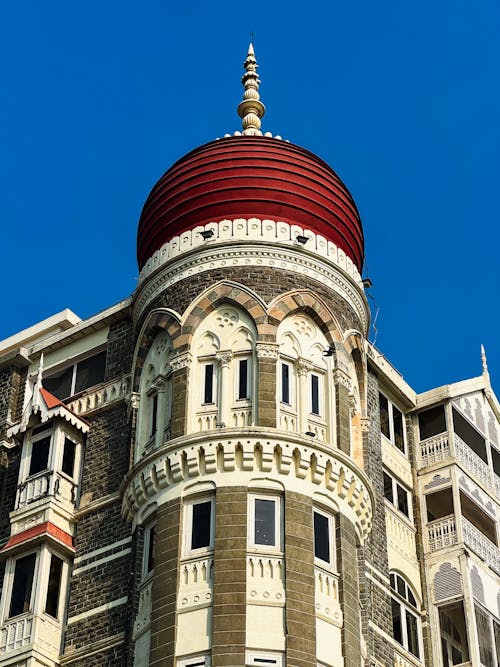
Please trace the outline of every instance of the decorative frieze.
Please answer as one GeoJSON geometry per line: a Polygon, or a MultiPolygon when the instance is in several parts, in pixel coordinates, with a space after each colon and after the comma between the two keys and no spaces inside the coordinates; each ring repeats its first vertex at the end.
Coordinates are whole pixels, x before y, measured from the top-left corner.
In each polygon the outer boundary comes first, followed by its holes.
{"type": "Polygon", "coordinates": [[[173,357],[170,361],[170,366],[173,372],[186,368],[190,367],[192,363],[192,356],[190,352],[185,352],[177,355],[173,357]]]}
{"type": "Polygon", "coordinates": [[[279,357],[279,345],[271,343],[261,343],[257,342],[256,347],[257,359],[266,359],[277,360],[279,357]]]}

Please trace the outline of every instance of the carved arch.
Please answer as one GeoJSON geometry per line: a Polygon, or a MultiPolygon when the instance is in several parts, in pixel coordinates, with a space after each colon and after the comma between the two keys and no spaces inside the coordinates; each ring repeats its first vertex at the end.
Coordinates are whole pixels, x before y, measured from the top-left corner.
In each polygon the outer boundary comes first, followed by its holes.
{"type": "Polygon", "coordinates": [[[288,292],[277,297],[269,304],[268,308],[269,324],[277,328],[284,318],[299,311],[306,313],[315,323],[325,336],[330,344],[342,341],[341,328],[333,312],[319,296],[310,290],[303,289],[288,292]]]}
{"type": "Polygon", "coordinates": [[[149,313],[138,335],[134,352],[132,368],[132,390],[138,393],[140,383],[142,370],[149,350],[158,333],[163,330],[167,332],[171,338],[175,349],[181,332],[180,317],[174,310],[162,308],[153,310],[149,313]]]}
{"type": "Polygon", "coordinates": [[[264,327],[267,323],[266,304],[256,293],[245,286],[232,281],[224,280],[208,288],[197,297],[188,307],[182,317],[182,339],[180,343],[184,349],[191,345],[193,334],[206,316],[223,304],[231,304],[247,313],[255,324],[259,338],[264,334],[264,327]]]}

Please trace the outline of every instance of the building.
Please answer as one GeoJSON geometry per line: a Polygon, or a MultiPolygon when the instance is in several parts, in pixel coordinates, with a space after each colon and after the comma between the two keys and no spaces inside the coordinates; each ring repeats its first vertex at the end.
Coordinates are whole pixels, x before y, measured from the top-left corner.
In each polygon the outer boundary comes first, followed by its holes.
{"type": "Polygon", "coordinates": [[[0,666],[23,667],[177,666],[400,667],[493,667],[500,664],[500,552],[498,546],[500,483],[500,406],[491,388],[485,357],[481,376],[417,395],[381,352],[368,342],[369,310],[361,273],[364,255],[362,223],[350,193],[332,169],[310,151],[262,133],[257,64],[250,46],[243,75],[242,132],[199,147],[175,163],[155,185],[144,206],[138,229],[139,284],[133,296],[84,321],[67,310],[0,342],[0,666]]]}

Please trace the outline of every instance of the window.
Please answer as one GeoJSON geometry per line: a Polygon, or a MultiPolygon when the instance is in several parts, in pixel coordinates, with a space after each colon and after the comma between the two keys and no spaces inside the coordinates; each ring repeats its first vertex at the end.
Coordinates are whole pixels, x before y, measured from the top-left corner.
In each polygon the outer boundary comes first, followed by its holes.
{"type": "Polygon", "coordinates": [[[204,365],[203,403],[204,405],[212,404],[216,401],[214,399],[215,393],[215,369],[213,363],[208,363],[204,365]]]}
{"type": "Polygon", "coordinates": [[[156,541],[156,524],[152,524],[147,526],[144,533],[143,567],[143,577],[147,577],[152,572],[154,568],[155,545],[156,541]]]}
{"type": "Polygon", "coordinates": [[[291,394],[290,387],[291,371],[290,364],[282,362],[281,365],[281,402],[286,404],[291,405],[291,394]]]}
{"type": "Polygon", "coordinates": [[[405,453],[406,449],[405,442],[405,433],[403,413],[381,393],[379,393],[379,405],[381,432],[387,439],[401,451],[405,453]]]}
{"type": "Polygon", "coordinates": [[[75,459],[76,449],[76,445],[73,441],[66,437],[64,440],[63,455],[61,469],[67,475],[72,478],[74,477],[75,459]]]}
{"type": "Polygon", "coordinates": [[[185,514],[184,549],[186,554],[201,553],[205,551],[213,549],[214,521],[214,501],[211,499],[202,499],[204,500],[187,501],[185,505],[185,514]]]}
{"type": "Polygon", "coordinates": [[[260,548],[281,549],[281,514],[280,501],[279,497],[261,495],[263,496],[254,496],[250,498],[249,527],[249,538],[250,546],[260,548]]]}
{"type": "Polygon", "coordinates": [[[319,384],[320,386],[319,377],[317,374],[311,373],[310,378],[311,405],[311,413],[315,415],[320,415],[320,395],[319,384]]]}
{"type": "Polygon", "coordinates": [[[246,657],[246,663],[247,667],[260,666],[266,666],[282,667],[283,663],[283,657],[281,653],[258,651],[248,651],[246,657]]]}
{"type": "Polygon", "coordinates": [[[333,538],[334,534],[333,517],[318,510],[313,510],[314,542],[314,551],[315,559],[322,564],[333,566],[335,561],[334,557],[333,538]]]}
{"type": "Polygon", "coordinates": [[[19,558],[15,561],[14,573],[9,610],[9,618],[26,612],[31,611],[33,584],[36,562],[36,554],[32,553],[23,557],[19,558]]]}
{"type": "Polygon", "coordinates": [[[384,485],[384,497],[397,509],[410,519],[412,519],[411,508],[411,493],[394,479],[391,475],[384,471],[383,475],[384,485]]]}
{"type": "Polygon", "coordinates": [[[104,381],[105,376],[106,350],[86,358],[43,378],[43,386],[56,397],[62,400],[100,383],[104,381]]]}
{"type": "Polygon", "coordinates": [[[475,613],[477,633],[479,648],[480,661],[482,666],[487,667],[497,667],[500,663],[500,625],[490,614],[475,604],[475,613]]]}
{"type": "Polygon", "coordinates": [[[392,599],[391,597],[392,609],[393,635],[395,640],[411,653],[418,658],[420,657],[420,620],[417,608],[416,599],[411,588],[404,578],[398,574],[390,573],[390,583],[392,591],[392,599]]]}
{"type": "Polygon", "coordinates": [[[62,573],[63,569],[63,562],[60,558],[53,554],[51,556],[47,593],[44,612],[57,619],[58,615],[61,584],[62,573]]]}
{"type": "Polygon", "coordinates": [[[450,667],[461,664],[469,660],[469,654],[467,638],[467,632],[463,602],[459,601],[439,608],[439,618],[441,643],[443,663],[444,667],[450,667]]]}
{"type": "Polygon", "coordinates": [[[45,435],[36,439],[34,437],[32,442],[30,462],[28,476],[32,476],[49,469],[49,456],[51,440],[51,435],[45,435]]]}
{"type": "Polygon", "coordinates": [[[424,440],[447,431],[445,413],[443,404],[429,409],[419,413],[418,417],[420,436],[420,440],[424,440]]]}
{"type": "Polygon", "coordinates": [[[237,399],[239,400],[250,399],[250,365],[248,359],[239,359],[237,362],[237,399]]]}
{"type": "Polygon", "coordinates": [[[149,398],[151,404],[150,407],[150,419],[149,438],[155,436],[157,429],[158,404],[158,393],[155,391],[149,398]]]}

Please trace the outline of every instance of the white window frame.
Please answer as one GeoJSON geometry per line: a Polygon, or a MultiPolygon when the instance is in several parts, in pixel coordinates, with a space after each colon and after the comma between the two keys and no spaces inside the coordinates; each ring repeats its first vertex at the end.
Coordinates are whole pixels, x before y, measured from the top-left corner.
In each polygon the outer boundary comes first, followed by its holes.
{"type": "Polygon", "coordinates": [[[22,480],[26,480],[43,474],[54,469],[54,455],[56,435],[56,429],[54,423],[45,430],[41,431],[35,435],[29,435],[26,445],[26,450],[23,474],[22,475],[22,480]],[[37,442],[46,438],[50,438],[50,442],[46,469],[30,475],[29,470],[30,470],[33,448],[37,442]]]}
{"type": "Polygon", "coordinates": [[[149,579],[152,575],[154,571],[154,567],[150,570],[148,570],[149,551],[151,543],[152,536],[156,529],[157,528],[156,521],[151,521],[145,525],[144,530],[143,548],[142,569],[142,579],[144,580],[149,579]]]}
{"type": "Polygon", "coordinates": [[[253,392],[253,359],[250,353],[244,354],[236,354],[232,360],[234,379],[234,401],[237,405],[244,403],[251,403],[253,392]],[[246,392],[247,396],[243,398],[239,398],[240,370],[240,361],[247,361],[247,373],[246,392]]]}
{"type": "Polygon", "coordinates": [[[215,528],[215,500],[213,497],[201,496],[203,497],[189,498],[184,500],[183,511],[183,554],[187,557],[196,557],[212,552],[214,548],[215,528]],[[207,502],[211,502],[210,521],[210,536],[209,545],[195,549],[191,549],[193,524],[193,506],[207,502]]]}
{"type": "Polygon", "coordinates": [[[191,656],[179,659],[176,660],[177,667],[210,667],[211,663],[209,654],[196,654],[191,656]]]}
{"type": "MultiPolygon", "coordinates": [[[[63,363],[50,368],[44,369],[43,378],[48,380],[53,375],[60,371],[64,371],[72,367],[72,377],[71,381],[70,394],[62,399],[63,402],[75,395],[77,375],[77,370],[78,364],[102,353],[103,351],[107,353],[107,349],[106,345],[103,345],[86,352],[80,356],[75,356],[70,363],[63,363]]],[[[85,392],[92,387],[105,382],[105,377],[103,380],[95,385],[91,385],[77,393],[85,392]]]]}
{"type": "Polygon", "coordinates": [[[404,411],[399,408],[384,392],[379,390],[379,394],[387,400],[388,404],[389,432],[389,438],[381,430],[381,434],[385,440],[389,442],[399,451],[403,454],[407,456],[408,450],[405,416],[404,411]],[[394,414],[393,409],[396,408],[401,413],[402,417],[403,439],[403,450],[395,444],[394,414]]]}
{"type": "Polygon", "coordinates": [[[296,409],[295,384],[295,366],[293,361],[285,358],[279,358],[279,401],[282,406],[287,406],[288,409],[296,409]],[[289,395],[289,401],[288,403],[283,400],[282,382],[283,374],[283,365],[286,365],[289,369],[288,385],[289,395]]]}
{"type": "Polygon", "coordinates": [[[313,370],[308,374],[309,412],[310,418],[315,419],[324,420],[325,404],[324,397],[325,393],[324,382],[324,374],[317,370],[313,370]],[[318,413],[312,412],[313,406],[312,377],[314,376],[318,378],[318,413]]]}
{"type": "Polygon", "coordinates": [[[255,666],[262,667],[266,667],[267,664],[270,667],[283,667],[283,654],[281,653],[269,651],[258,651],[250,650],[246,652],[246,666],[251,667],[255,666]]]}
{"type": "Polygon", "coordinates": [[[393,474],[384,468],[383,472],[392,480],[392,499],[386,498],[384,489],[384,498],[398,513],[409,521],[413,523],[412,491],[405,486],[402,482],[395,478],[393,474]],[[400,487],[407,495],[408,515],[398,508],[398,499],[397,488],[400,487]]]}
{"type": "Polygon", "coordinates": [[[201,390],[200,401],[201,408],[206,408],[208,409],[218,407],[219,402],[218,400],[219,378],[219,365],[215,357],[209,358],[201,359],[199,365],[201,378],[200,385],[201,390]],[[205,402],[206,367],[211,364],[213,368],[212,383],[212,402],[208,403],[205,402]]]}
{"type": "MultiPolygon", "coordinates": [[[[399,605],[401,622],[402,636],[403,644],[394,638],[394,640],[401,646],[411,655],[418,660],[422,660],[423,656],[422,626],[421,619],[421,615],[418,608],[414,606],[391,585],[389,590],[391,598],[399,605]],[[408,628],[406,620],[406,612],[409,612],[416,620],[418,648],[419,654],[418,657],[408,649],[408,628]]],[[[417,602],[415,594],[405,577],[396,572],[390,572],[396,579],[399,578],[405,583],[406,589],[410,591],[417,602]]],[[[392,615],[392,605],[391,607],[391,617],[392,615]]]]}
{"type": "Polygon", "coordinates": [[[271,552],[282,552],[282,535],[283,531],[282,520],[283,515],[282,510],[282,497],[276,494],[256,493],[249,494],[248,513],[248,548],[252,550],[271,552]],[[275,514],[275,545],[269,545],[257,544],[255,541],[255,500],[265,500],[274,502],[275,514]]]}
{"type": "Polygon", "coordinates": [[[68,429],[62,424],[54,421],[47,429],[33,435],[31,430],[28,434],[23,444],[22,462],[19,472],[18,485],[22,484],[38,476],[42,476],[48,473],[56,473],[68,480],[77,487],[79,487],[81,474],[82,448],[82,442],[68,429]],[[50,438],[50,442],[47,465],[45,470],[30,475],[29,473],[33,449],[37,442],[48,437],[50,438]],[[72,477],[62,470],[64,448],[66,439],[70,440],[75,446],[75,451],[72,477]]]}
{"type": "Polygon", "coordinates": [[[330,553],[330,561],[325,561],[316,556],[314,543],[314,559],[315,565],[335,571],[336,565],[335,542],[335,529],[336,527],[334,515],[315,506],[313,509],[313,537],[315,540],[314,529],[314,514],[316,513],[324,517],[328,520],[328,537],[330,553]]]}

